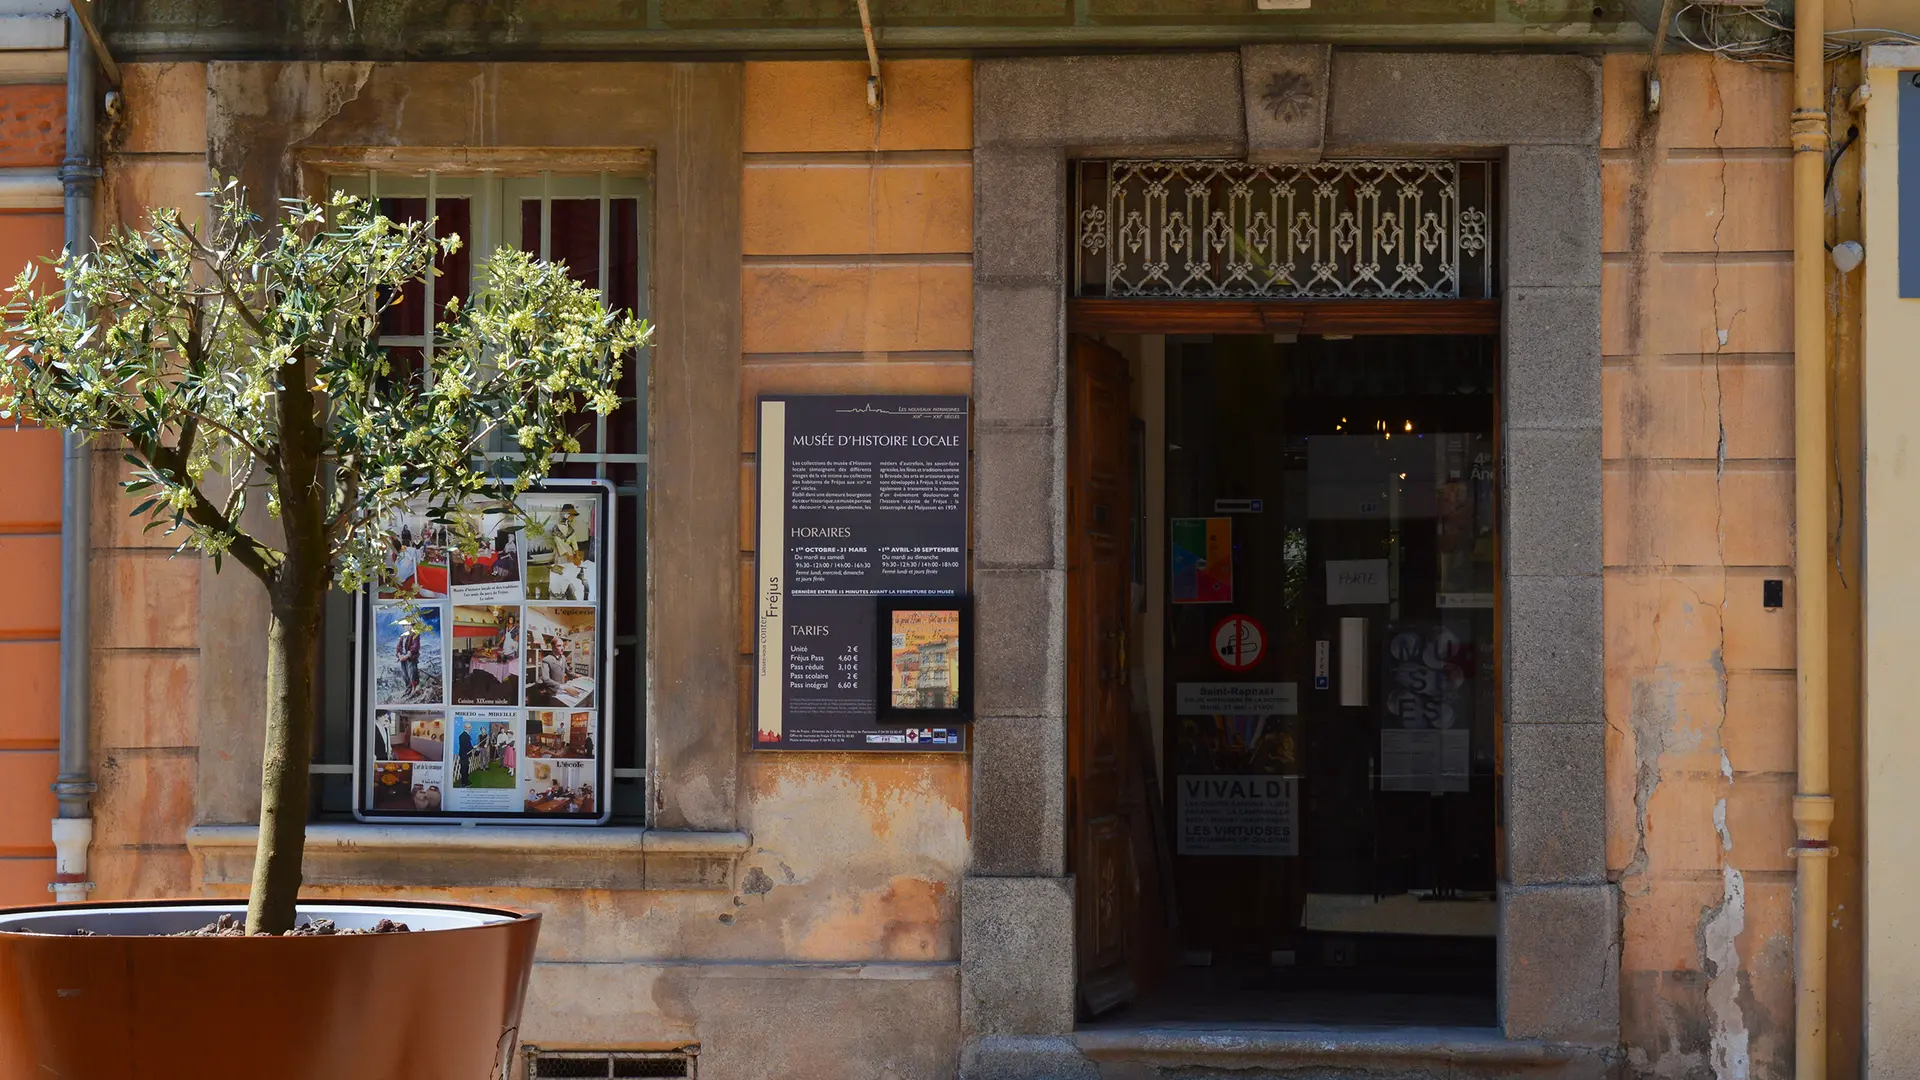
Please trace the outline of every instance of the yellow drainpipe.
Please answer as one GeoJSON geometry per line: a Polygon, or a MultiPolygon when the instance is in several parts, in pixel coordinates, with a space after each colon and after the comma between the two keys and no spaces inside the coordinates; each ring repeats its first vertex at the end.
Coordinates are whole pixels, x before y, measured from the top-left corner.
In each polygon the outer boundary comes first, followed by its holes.
{"type": "Polygon", "coordinates": [[[1795,470],[1795,543],[1798,784],[1792,810],[1796,828],[1795,997],[1795,1080],[1823,1080],[1826,1076],[1827,1000],[1827,916],[1829,836],[1834,814],[1829,782],[1827,617],[1828,512],[1827,331],[1824,172],[1829,139],[1824,76],[1824,13],[1822,0],[1800,0],[1795,9],[1793,145],[1794,158],[1795,470]]]}

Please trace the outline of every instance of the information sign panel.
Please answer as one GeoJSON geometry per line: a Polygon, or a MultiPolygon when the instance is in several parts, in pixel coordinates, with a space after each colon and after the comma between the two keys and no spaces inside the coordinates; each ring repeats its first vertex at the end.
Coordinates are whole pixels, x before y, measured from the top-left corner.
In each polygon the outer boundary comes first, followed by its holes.
{"type": "MultiPolygon", "coordinates": [[[[964,748],[964,728],[952,719],[911,728],[880,721],[881,698],[889,692],[891,657],[878,656],[878,615],[882,597],[960,597],[967,584],[968,400],[959,396],[799,395],[761,397],[759,410],[754,747],[783,750],[959,751],[964,748]]],[[[941,653],[940,670],[957,670],[971,658],[941,653]]]]}

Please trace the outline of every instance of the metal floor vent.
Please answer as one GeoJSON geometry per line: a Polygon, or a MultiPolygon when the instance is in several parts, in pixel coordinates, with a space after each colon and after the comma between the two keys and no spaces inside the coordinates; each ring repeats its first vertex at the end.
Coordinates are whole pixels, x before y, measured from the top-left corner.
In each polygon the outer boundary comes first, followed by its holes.
{"type": "Polygon", "coordinates": [[[562,1078],[599,1078],[603,1080],[618,1078],[696,1078],[696,1058],[686,1051],[621,1051],[545,1050],[529,1045],[523,1047],[525,1058],[525,1080],[558,1080],[562,1078]]]}

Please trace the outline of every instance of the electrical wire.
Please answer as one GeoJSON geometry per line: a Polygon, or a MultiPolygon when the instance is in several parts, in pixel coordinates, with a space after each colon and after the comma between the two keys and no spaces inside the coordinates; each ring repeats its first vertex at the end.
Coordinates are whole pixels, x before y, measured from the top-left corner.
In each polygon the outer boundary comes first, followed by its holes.
{"type": "Polygon", "coordinates": [[[1856,142],[1860,133],[1859,125],[1850,125],[1845,138],[1829,156],[1825,171],[1823,192],[1831,192],[1835,172],[1843,156],[1856,142]]]}
{"type": "MultiPolygon", "coordinates": [[[[1722,56],[1730,60],[1761,65],[1790,67],[1792,63],[1792,25],[1767,3],[1730,3],[1724,2],[1688,2],[1673,17],[1671,32],[1696,50],[1722,56]],[[1756,23],[1774,33],[1756,37],[1751,31],[1756,23]]],[[[1859,52],[1870,45],[1886,43],[1920,44],[1920,36],[1886,28],[1852,28],[1827,32],[1824,53],[1828,62],[1859,52]]]]}

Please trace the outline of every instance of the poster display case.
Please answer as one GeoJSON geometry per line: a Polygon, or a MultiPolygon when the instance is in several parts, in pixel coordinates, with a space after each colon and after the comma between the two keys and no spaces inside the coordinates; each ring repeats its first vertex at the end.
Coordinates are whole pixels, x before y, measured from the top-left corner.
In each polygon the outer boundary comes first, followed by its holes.
{"type": "Polygon", "coordinates": [[[492,503],[468,511],[478,548],[464,551],[447,525],[414,508],[394,521],[388,557],[392,580],[363,591],[359,602],[356,697],[355,817],[370,822],[600,824],[611,815],[613,647],[609,598],[614,593],[612,485],[596,480],[549,480],[521,496],[512,508],[492,503]]]}

